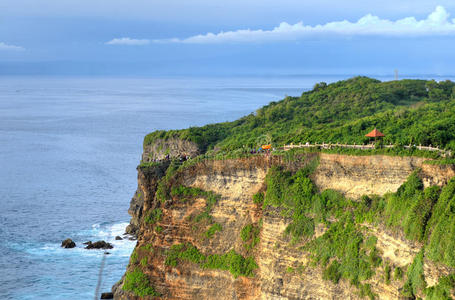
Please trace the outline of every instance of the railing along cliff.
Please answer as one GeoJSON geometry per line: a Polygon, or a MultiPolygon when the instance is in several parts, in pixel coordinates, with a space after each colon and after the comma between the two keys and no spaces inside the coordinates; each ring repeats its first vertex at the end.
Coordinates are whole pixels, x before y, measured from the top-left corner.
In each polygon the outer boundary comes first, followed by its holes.
{"type": "MultiPolygon", "coordinates": [[[[285,151],[295,148],[316,148],[318,147],[324,149],[330,149],[336,147],[353,149],[368,150],[372,150],[376,148],[374,144],[363,145],[351,144],[342,144],[338,143],[334,144],[328,143],[317,144],[319,143],[312,144],[308,143],[295,145],[291,143],[290,145],[285,145],[281,148],[285,151]]],[[[419,150],[436,151],[440,153],[444,156],[451,156],[451,151],[447,151],[438,147],[426,146],[419,145],[417,146],[407,145],[403,148],[408,149],[415,148],[419,150]]],[[[394,145],[382,145],[383,148],[392,148],[397,147],[394,145]]]]}

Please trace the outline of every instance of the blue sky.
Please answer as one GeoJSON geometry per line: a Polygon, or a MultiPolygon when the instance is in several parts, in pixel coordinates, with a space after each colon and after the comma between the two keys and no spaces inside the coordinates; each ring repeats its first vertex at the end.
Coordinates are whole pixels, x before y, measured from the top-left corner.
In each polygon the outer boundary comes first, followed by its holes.
{"type": "Polygon", "coordinates": [[[398,68],[402,74],[431,74],[454,75],[455,2],[443,0],[409,1],[389,0],[377,1],[289,0],[273,1],[267,0],[193,1],[119,0],[1,0],[0,5],[0,74],[53,75],[104,75],[125,76],[148,75],[233,75],[344,74],[389,74],[398,68]]]}

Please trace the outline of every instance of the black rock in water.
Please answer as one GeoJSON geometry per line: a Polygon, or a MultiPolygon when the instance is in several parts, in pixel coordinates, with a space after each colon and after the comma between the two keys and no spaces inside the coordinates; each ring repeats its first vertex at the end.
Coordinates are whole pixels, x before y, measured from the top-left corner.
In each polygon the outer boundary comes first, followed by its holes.
{"type": "Polygon", "coordinates": [[[87,241],[87,242],[82,243],[85,245],[87,245],[93,243],[91,241],[87,241]]]}
{"type": "Polygon", "coordinates": [[[123,238],[119,236],[117,236],[116,235],[115,240],[123,240],[123,238]]]}
{"type": "Polygon", "coordinates": [[[111,249],[114,247],[111,244],[104,241],[98,241],[94,243],[90,242],[88,242],[87,247],[86,245],[85,249],[111,249]]]}
{"type": "Polygon", "coordinates": [[[74,248],[76,246],[75,242],[68,238],[69,239],[67,239],[63,241],[62,242],[61,247],[66,248],[74,248]]]}
{"type": "Polygon", "coordinates": [[[101,298],[99,299],[113,299],[113,293],[111,292],[106,292],[101,294],[101,298]]]}

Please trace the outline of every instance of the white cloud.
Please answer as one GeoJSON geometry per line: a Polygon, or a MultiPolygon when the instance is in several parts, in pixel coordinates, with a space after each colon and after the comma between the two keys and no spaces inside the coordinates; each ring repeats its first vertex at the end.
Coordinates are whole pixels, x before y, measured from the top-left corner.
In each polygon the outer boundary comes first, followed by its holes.
{"type": "Polygon", "coordinates": [[[23,47],[12,45],[7,44],[3,42],[0,42],[0,51],[3,50],[8,50],[19,51],[26,50],[23,47]]]}
{"type": "Polygon", "coordinates": [[[188,44],[233,43],[265,42],[282,41],[290,41],[319,36],[323,35],[342,36],[395,36],[406,37],[444,35],[455,35],[455,19],[449,19],[449,14],[443,6],[437,6],[433,12],[428,15],[426,19],[418,20],[414,17],[408,17],[394,21],[380,18],[371,14],[367,14],[356,22],[351,22],[346,20],[331,22],[325,24],[312,26],[306,25],[301,22],[292,25],[285,22],[270,30],[258,30],[244,29],[233,31],[221,32],[216,34],[212,33],[197,35],[182,39],[175,38],[171,39],[153,40],[154,43],[184,43],[188,44]]]}
{"type": "Polygon", "coordinates": [[[104,44],[111,45],[120,45],[137,46],[141,46],[150,44],[150,40],[146,39],[133,39],[126,37],[122,37],[124,38],[116,38],[109,41],[104,44]]]}

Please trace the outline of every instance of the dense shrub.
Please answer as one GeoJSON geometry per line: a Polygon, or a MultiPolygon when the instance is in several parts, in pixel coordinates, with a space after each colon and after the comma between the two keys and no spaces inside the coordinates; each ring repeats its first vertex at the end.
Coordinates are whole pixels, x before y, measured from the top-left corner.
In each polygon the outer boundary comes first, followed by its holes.
{"type": "Polygon", "coordinates": [[[263,192],[259,192],[253,195],[253,201],[255,204],[262,205],[264,201],[264,194],[263,192]]]}
{"type": "Polygon", "coordinates": [[[368,279],[374,274],[374,269],[381,263],[376,251],[374,239],[368,239],[364,244],[364,238],[361,232],[356,226],[350,213],[345,213],[338,222],[331,223],[328,229],[324,234],[308,244],[305,248],[311,253],[314,261],[319,264],[325,266],[331,261],[338,262],[327,269],[327,277],[330,273],[330,280],[338,278],[335,274],[340,274],[339,277],[347,279],[353,284],[359,286],[360,281],[368,279]]]}
{"type": "Polygon", "coordinates": [[[155,208],[157,209],[152,209],[145,218],[144,221],[149,224],[153,224],[161,220],[162,216],[162,210],[159,208],[155,208]]]}
{"type": "Polygon", "coordinates": [[[451,295],[455,294],[455,274],[451,274],[453,275],[444,276],[440,278],[438,284],[429,288],[427,288],[426,293],[426,299],[429,300],[448,300],[452,299],[451,295]]]}
{"type": "Polygon", "coordinates": [[[407,280],[404,285],[402,292],[403,295],[407,297],[415,297],[419,291],[423,290],[426,286],[424,275],[423,266],[423,251],[421,251],[414,259],[413,263],[409,267],[407,273],[407,280]]]}
{"type": "Polygon", "coordinates": [[[213,223],[205,233],[205,237],[210,239],[211,238],[215,235],[216,232],[222,231],[222,226],[218,223],[213,223]]]}
{"type": "Polygon", "coordinates": [[[122,289],[126,291],[131,291],[136,295],[141,297],[148,296],[161,296],[150,284],[149,279],[138,267],[131,272],[127,272],[125,278],[124,283],[122,289]]]}
{"type": "Polygon", "coordinates": [[[244,226],[241,231],[241,239],[243,240],[246,250],[250,250],[256,246],[259,242],[259,238],[260,228],[258,225],[253,224],[249,224],[245,226],[244,226]]]}
{"type": "Polygon", "coordinates": [[[442,189],[440,197],[434,207],[431,218],[428,223],[429,225],[429,230],[430,234],[429,241],[426,251],[428,257],[435,261],[442,262],[448,266],[455,267],[455,186],[455,178],[452,178],[446,186],[442,189]]]}
{"type": "Polygon", "coordinates": [[[217,269],[229,271],[234,277],[242,276],[249,277],[254,277],[254,270],[258,267],[253,258],[251,257],[244,257],[233,250],[231,250],[226,253],[221,255],[217,254],[213,254],[205,257],[196,247],[188,243],[189,244],[183,244],[173,245],[167,253],[165,264],[168,266],[177,266],[179,260],[184,261],[188,261],[199,264],[202,268],[211,269],[217,269]]]}
{"type": "Polygon", "coordinates": [[[309,178],[309,171],[307,167],[299,170],[294,174],[279,167],[272,167],[267,174],[266,179],[267,192],[265,197],[264,206],[270,205],[275,206],[280,206],[286,209],[291,214],[293,221],[286,229],[285,233],[292,235],[294,242],[303,237],[309,237],[313,235],[314,231],[314,220],[307,216],[312,211],[313,207],[314,197],[316,197],[316,188],[309,178]]]}

